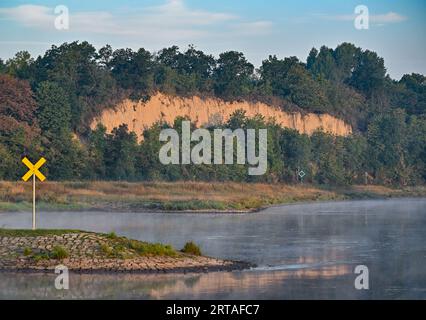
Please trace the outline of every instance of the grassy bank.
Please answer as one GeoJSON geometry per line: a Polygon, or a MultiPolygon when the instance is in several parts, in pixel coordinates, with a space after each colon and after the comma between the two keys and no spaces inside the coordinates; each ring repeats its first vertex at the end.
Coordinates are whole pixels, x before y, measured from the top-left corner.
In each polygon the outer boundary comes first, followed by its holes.
{"type": "MultiPolygon", "coordinates": [[[[426,187],[422,186],[413,187],[395,188],[380,186],[362,186],[332,187],[305,185],[264,184],[258,183],[248,184],[228,182],[224,183],[186,182],[165,183],[161,182],[142,183],[110,182],[45,182],[37,184],[37,205],[40,210],[99,210],[136,211],[153,210],[176,211],[194,210],[207,211],[243,211],[254,210],[276,204],[300,202],[399,197],[417,197],[426,196],[426,187]]],[[[31,209],[31,184],[20,182],[0,182],[0,211],[27,211],[31,209]]]]}

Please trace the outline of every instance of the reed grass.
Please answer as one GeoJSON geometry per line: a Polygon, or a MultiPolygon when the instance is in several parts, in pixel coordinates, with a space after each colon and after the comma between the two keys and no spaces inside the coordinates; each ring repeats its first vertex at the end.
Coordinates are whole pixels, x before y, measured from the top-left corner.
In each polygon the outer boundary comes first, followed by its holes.
{"type": "MultiPolygon", "coordinates": [[[[332,200],[396,197],[405,196],[426,196],[426,186],[395,188],[369,185],[365,186],[336,187],[322,186],[252,183],[218,182],[145,182],[137,183],[102,181],[86,182],[54,182],[50,181],[37,184],[37,207],[42,210],[86,210],[90,209],[99,210],[164,210],[168,211],[199,210],[252,210],[276,204],[287,203],[332,200]]],[[[32,184],[21,182],[0,181],[0,211],[27,211],[31,209],[32,184]]]]}

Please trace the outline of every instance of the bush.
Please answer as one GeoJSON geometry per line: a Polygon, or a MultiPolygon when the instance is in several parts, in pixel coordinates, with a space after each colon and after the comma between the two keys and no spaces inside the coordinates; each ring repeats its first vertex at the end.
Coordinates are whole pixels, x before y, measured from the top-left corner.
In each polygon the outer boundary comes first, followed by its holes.
{"type": "Polygon", "coordinates": [[[117,236],[115,232],[111,232],[109,233],[105,236],[109,239],[116,239],[117,237],[117,236]]]}
{"type": "Polygon", "coordinates": [[[109,246],[106,244],[102,244],[100,247],[101,251],[108,256],[112,255],[113,253],[113,248],[109,246]]]}
{"type": "Polygon", "coordinates": [[[148,255],[173,256],[177,255],[176,254],[176,253],[172,246],[168,245],[165,245],[157,243],[148,243],[135,240],[128,240],[127,245],[130,248],[136,251],[139,255],[143,256],[148,255]]]}
{"type": "Polygon", "coordinates": [[[64,248],[60,246],[55,246],[51,252],[50,257],[54,259],[61,260],[67,258],[69,255],[65,248],[64,248]]]}
{"type": "Polygon", "coordinates": [[[32,253],[32,249],[28,247],[25,247],[23,251],[24,256],[30,256],[32,253]]]}
{"type": "Polygon", "coordinates": [[[46,253],[38,253],[33,256],[34,261],[37,262],[41,261],[42,260],[48,260],[50,258],[48,254],[46,253]]]}
{"type": "Polygon", "coordinates": [[[190,254],[198,256],[201,256],[201,250],[194,242],[190,241],[185,244],[183,250],[182,248],[181,252],[190,254]]]}

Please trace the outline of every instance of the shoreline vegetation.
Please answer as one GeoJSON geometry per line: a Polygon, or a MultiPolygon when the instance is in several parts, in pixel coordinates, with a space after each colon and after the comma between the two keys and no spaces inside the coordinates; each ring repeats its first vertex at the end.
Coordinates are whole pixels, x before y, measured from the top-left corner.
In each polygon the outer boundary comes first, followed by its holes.
{"type": "MultiPolygon", "coordinates": [[[[193,46],[182,48],[174,45],[150,52],[146,49],[112,48],[110,44],[98,49],[85,40],[54,45],[38,57],[33,57],[25,50],[4,62],[0,61],[0,180],[17,181],[26,173],[21,161],[23,155],[34,162],[42,156],[48,160],[42,171],[52,181],[220,181],[296,183],[300,181],[299,173],[302,169],[306,175],[302,182],[325,185],[350,185],[368,183],[382,185],[426,185],[425,151],[426,147],[426,77],[420,73],[404,74],[398,81],[388,75],[383,58],[373,51],[344,42],[333,48],[328,47],[312,48],[301,61],[296,57],[278,57],[264,50],[265,59],[257,69],[243,53],[230,48],[216,57],[193,46]],[[215,167],[206,161],[199,165],[163,165],[157,160],[164,141],[158,139],[163,129],[174,129],[181,133],[186,120],[191,121],[191,129],[208,129],[212,138],[216,130],[267,129],[268,164],[266,173],[255,177],[247,173],[248,161],[215,167]],[[331,117],[343,120],[345,124],[326,121],[331,117]],[[261,105],[274,107],[278,112],[271,113],[261,105]],[[101,120],[106,112],[115,121],[101,120]],[[282,118],[283,112],[290,115],[290,119],[282,118]],[[146,123],[140,124],[138,118],[146,119],[146,123]],[[131,113],[123,114],[124,106],[131,113]],[[338,130],[343,125],[349,128],[338,130]],[[94,128],[95,118],[99,120],[94,128]]],[[[196,202],[189,209],[202,207],[224,209],[221,203],[202,205],[196,202]]],[[[186,198],[184,203],[177,204],[178,209],[188,205],[186,198]]],[[[190,146],[200,146],[195,140],[190,146]]],[[[239,210],[235,202],[231,209],[239,210]]]]}
{"type": "MultiPolygon", "coordinates": [[[[135,183],[125,182],[101,181],[83,182],[45,182],[37,184],[37,209],[45,211],[127,211],[142,212],[147,211],[172,212],[252,212],[274,205],[304,202],[351,200],[364,199],[378,199],[398,197],[426,197],[426,186],[392,187],[373,185],[335,186],[319,186],[307,184],[290,185],[284,184],[246,183],[226,182],[139,182],[135,183]]],[[[0,181],[0,212],[9,212],[30,211],[32,207],[31,200],[31,185],[21,182],[14,182],[0,181]]]]}
{"type": "Polygon", "coordinates": [[[52,230],[42,229],[33,231],[27,230],[0,229],[0,271],[6,272],[10,271],[27,272],[53,272],[58,265],[63,265],[74,272],[81,273],[114,272],[158,273],[179,272],[198,272],[238,270],[251,267],[250,263],[219,259],[203,256],[197,245],[189,241],[182,250],[178,251],[169,245],[138,241],[119,236],[113,233],[106,234],[74,230],[52,230]]]}

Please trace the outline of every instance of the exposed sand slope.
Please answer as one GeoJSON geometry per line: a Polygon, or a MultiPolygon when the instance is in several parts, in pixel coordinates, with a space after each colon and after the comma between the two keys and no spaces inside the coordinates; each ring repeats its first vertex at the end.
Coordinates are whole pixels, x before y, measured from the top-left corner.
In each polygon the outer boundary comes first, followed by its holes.
{"type": "Polygon", "coordinates": [[[351,126],[343,121],[327,114],[323,114],[319,115],[311,113],[304,115],[297,113],[287,113],[276,108],[263,103],[235,102],[226,102],[222,100],[213,98],[203,99],[195,96],[191,98],[171,97],[158,93],[145,103],[141,102],[134,102],[126,99],[116,106],[115,110],[109,109],[104,111],[102,115],[94,120],[91,125],[92,129],[96,127],[97,123],[101,122],[106,127],[109,133],[114,128],[124,123],[142,139],[142,133],[145,128],[149,127],[157,121],[162,120],[172,124],[174,119],[179,116],[188,116],[197,126],[201,126],[211,123],[217,123],[219,120],[226,121],[232,113],[239,109],[245,110],[247,116],[252,117],[258,114],[264,115],[265,119],[271,118],[275,118],[276,122],[282,126],[295,129],[302,133],[310,134],[320,128],[327,132],[337,135],[344,136],[351,134],[352,130],[351,126]]]}

